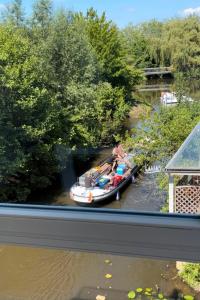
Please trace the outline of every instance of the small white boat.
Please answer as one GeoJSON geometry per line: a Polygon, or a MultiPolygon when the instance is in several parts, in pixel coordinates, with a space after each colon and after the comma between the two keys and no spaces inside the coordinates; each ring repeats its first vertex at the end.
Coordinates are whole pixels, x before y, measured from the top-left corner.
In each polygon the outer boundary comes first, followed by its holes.
{"type": "Polygon", "coordinates": [[[112,196],[116,196],[116,198],[119,198],[119,191],[125,186],[128,181],[132,179],[138,170],[138,166],[132,162],[133,158],[133,154],[128,154],[126,158],[129,162],[130,167],[129,167],[123,163],[124,168],[123,170],[122,166],[120,170],[120,163],[115,171],[112,171],[112,166],[114,158],[110,158],[106,159],[103,163],[95,168],[89,170],[78,178],[78,182],[73,185],[70,190],[70,198],[78,204],[91,205],[104,200],[112,196]]]}
{"type": "Polygon", "coordinates": [[[162,92],[161,95],[161,99],[160,97],[161,102],[165,105],[177,104],[178,102],[178,100],[175,94],[176,93],[166,92],[162,92]]]}
{"type": "MultiPolygon", "coordinates": [[[[166,105],[170,105],[177,104],[178,102],[178,100],[175,93],[173,92],[162,92],[161,95],[160,99],[163,104],[166,105]]],[[[181,102],[185,102],[187,101],[191,102],[194,100],[190,97],[184,96],[181,97],[181,102]]]]}

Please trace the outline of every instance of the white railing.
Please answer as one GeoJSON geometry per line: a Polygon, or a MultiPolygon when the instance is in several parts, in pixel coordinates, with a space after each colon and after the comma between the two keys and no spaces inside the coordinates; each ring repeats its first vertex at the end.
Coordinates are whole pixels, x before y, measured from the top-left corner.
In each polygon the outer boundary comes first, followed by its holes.
{"type": "Polygon", "coordinates": [[[158,74],[165,74],[172,73],[172,67],[156,67],[154,68],[144,68],[143,70],[145,74],[145,75],[158,74]]]}

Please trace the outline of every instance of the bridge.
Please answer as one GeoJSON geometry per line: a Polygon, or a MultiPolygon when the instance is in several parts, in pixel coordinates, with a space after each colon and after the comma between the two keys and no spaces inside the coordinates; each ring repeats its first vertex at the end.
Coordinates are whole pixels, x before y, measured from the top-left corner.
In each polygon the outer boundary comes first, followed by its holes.
{"type": "Polygon", "coordinates": [[[144,68],[143,70],[146,76],[157,75],[172,74],[173,72],[173,71],[172,67],[157,67],[155,68],[144,68]]]}
{"type": "Polygon", "coordinates": [[[170,84],[156,84],[152,85],[152,84],[150,85],[138,86],[137,89],[140,93],[141,92],[158,91],[170,91],[172,85],[170,84]]]}

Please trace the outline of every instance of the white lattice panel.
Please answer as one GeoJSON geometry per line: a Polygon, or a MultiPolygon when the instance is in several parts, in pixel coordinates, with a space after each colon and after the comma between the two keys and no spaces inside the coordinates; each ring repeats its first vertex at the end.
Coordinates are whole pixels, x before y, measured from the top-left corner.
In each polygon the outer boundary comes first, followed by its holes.
{"type": "Polygon", "coordinates": [[[200,186],[176,186],[175,193],[175,212],[180,213],[184,213],[197,214],[199,210],[200,204],[200,186]]]}

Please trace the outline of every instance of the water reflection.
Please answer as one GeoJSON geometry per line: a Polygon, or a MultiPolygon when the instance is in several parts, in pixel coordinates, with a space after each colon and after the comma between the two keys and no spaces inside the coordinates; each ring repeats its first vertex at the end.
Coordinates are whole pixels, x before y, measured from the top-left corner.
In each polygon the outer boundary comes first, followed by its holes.
{"type": "Polygon", "coordinates": [[[29,300],[76,300],[74,299],[85,300],[96,299],[96,295],[101,295],[108,294],[106,299],[115,300],[127,299],[127,295],[128,291],[140,287],[144,288],[151,287],[155,290],[159,289],[167,296],[173,295],[174,290],[178,291],[182,290],[183,293],[192,293],[192,291],[177,278],[176,274],[175,263],[164,261],[115,256],[90,253],[83,253],[52,250],[27,248],[7,246],[2,246],[0,254],[0,278],[0,300],[12,299],[29,300]],[[106,274],[111,274],[112,278],[108,279],[104,278],[106,274]]]}

